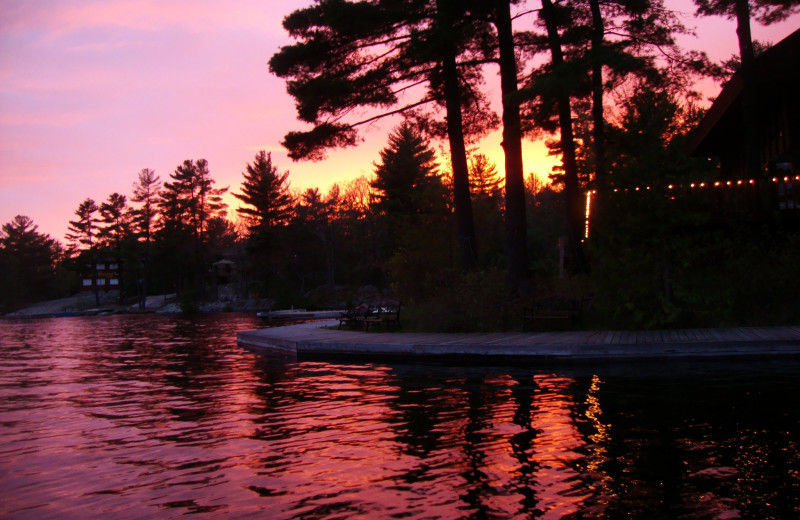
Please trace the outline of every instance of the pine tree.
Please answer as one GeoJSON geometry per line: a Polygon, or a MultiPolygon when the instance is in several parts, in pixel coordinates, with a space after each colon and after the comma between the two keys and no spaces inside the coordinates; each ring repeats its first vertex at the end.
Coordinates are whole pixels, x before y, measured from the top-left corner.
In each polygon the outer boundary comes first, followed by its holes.
{"type": "Polygon", "coordinates": [[[466,271],[476,268],[475,247],[476,242],[468,182],[466,140],[471,136],[483,135],[495,126],[496,121],[477,85],[481,80],[479,52],[474,44],[476,33],[484,34],[486,22],[478,17],[465,17],[466,3],[453,0],[420,0],[401,2],[391,0],[348,2],[322,0],[313,6],[293,13],[284,20],[284,27],[301,42],[284,48],[269,61],[272,72],[287,79],[288,90],[297,100],[299,118],[314,125],[310,131],[287,133],[284,143],[293,158],[320,159],[326,148],[352,146],[358,142],[358,127],[374,120],[400,113],[417,116],[425,122],[428,130],[437,137],[447,137],[453,171],[453,198],[462,266],[466,271]],[[377,109],[379,114],[354,122],[345,122],[346,116],[362,108],[377,109]],[[400,106],[401,93],[422,92],[421,96],[400,106]],[[429,113],[421,113],[422,106],[430,109],[429,113]]]}
{"type": "Polygon", "coordinates": [[[161,210],[161,226],[162,246],[171,251],[172,262],[176,263],[178,282],[182,280],[191,282],[193,288],[203,297],[205,292],[205,275],[208,271],[207,260],[207,231],[212,219],[225,218],[227,205],[221,198],[228,188],[215,188],[206,159],[195,160],[186,160],[175,169],[161,191],[158,204],[161,210]]]}
{"type": "MultiPolygon", "coordinates": [[[[387,146],[380,153],[380,162],[375,164],[375,176],[370,184],[373,198],[371,209],[375,219],[374,256],[375,267],[383,273],[387,260],[397,255],[418,254],[422,247],[431,247],[435,240],[423,240],[422,235],[426,233],[435,233],[434,229],[443,225],[446,218],[445,190],[438,175],[434,152],[419,132],[406,120],[390,134],[387,146]]],[[[395,271],[394,276],[403,278],[415,274],[410,272],[399,276],[395,271]]],[[[411,270],[420,275],[420,267],[411,270]]]]}
{"type": "Polygon", "coordinates": [[[55,296],[56,288],[56,264],[60,260],[61,248],[58,242],[47,234],[40,233],[37,226],[28,216],[16,215],[12,221],[2,225],[0,229],[0,284],[3,288],[0,292],[0,311],[11,310],[23,305],[55,296]]]}
{"type": "Polygon", "coordinates": [[[66,238],[70,241],[72,250],[85,249],[93,250],[97,246],[98,219],[96,214],[100,208],[93,199],[87,197],[79,206],[75,213],[79,220],[70,221],[66,238]]]}
{"type": "Polygon", "coordinates": [[[73,221],[69,221],[68,232],[66,237],[70,242],[70,248],[73,253],[81,256],[85,256],[88,261],[92,279],[92,283],[96,306],[100,304],[97,280],[97,271],[95,267],[97,262],[97,247],[98,219],[96,215],[99,209],[95,201],[90,198],[86,198],[79,206],[75,213],[78,219],[73,221]],[[84,254],[80,254],[81,250],[84,254]]]}
{"type": "Polygon", "coordinates": [[[631,79],[658,81],[663,69],[686,82],[695,74],[704,70],[708,62],[703,54],[680,52],[675,43],[675,35],[687,32],[675,13],[665,8],[661,0],[614,0],[602,2],[595,0],[544,0],[538,15],[546,33],[544,37],[537,34],[525,35],[529,50],[537,52],[547,49],[551,57],[549,62],[535,68],[523,90],[526,98],[534,101],[526,106],[531,126],[550,133],[558,131],[559,137],[557,148],[562,158],[561,173],[556,178],[564,187],[569,248],[574,271],[587,269],[582,248],[584,200],[581,190],[589,179],[601,192],[594,209],[602,200],[607,178],[605,129],[608,123],[605,113],[604,96],[609,89],[631,79]],[[575,128],[576,121],[585,124],[584,128],[575,128]],[[585,160],[582,164],[579,152],[585,152],[585,160]],[[591,167],[591,171],[581,171],[584,166],[591,167]]]}
{"type": "Polygon", "coordinates": [[[157,204],[159,195],[161,188],[161,182],[159,176],[152,170],[146,168],[139,171],[137,180],[133,185],[133,194],[131,201],[141,206],[132,210],[132,225],[137,236],[146,244],[151,244],[153,237],[155,220],[158,214],[157,204]]]}
{"type": "Polygon", "coordinates": [[[527,229],[522,148],[522,124],[520,112],[520,97],[518,93],[518,77],[517,54],[510,10],[511,0],[492,0],[491,5],[491,18],[497,33],[497,61],[500,71],[502,100],[503,146],[505,161],[505,210],[507,273],[507,285],[518,295],[526,296],[529,291],[528,272],[527,229]]]}
{"type": "Polygon", "coordinates": [[[240,193],[232,194],[246,205],[237,208],[237,213],[244,218],[248,230],[247,249],[250,259],[248,270],[253,276],[259,287],[258,293],[271,294],[280,261],[280,253],[284,253],[280,238],[292,215],[294,201],[289,189],[288,177],[290,172],[279,173],[277,168],[272,162],[271,155],[262,150],[257,153],[252,164],[247,164],[240,193]]]}
{"type": "Polygon", "coordinates": [[[469,164],[470,188],[473,196],[491,198],[497,196],[502,190],[502,180],[498,173],[497,166],[492,162],[483,154],[476,154],[471,159],[469,164]]]}
{"type": "Polygon", "coordinates": [[[98,238],[103,246],[119,252],[123,240],[129,236],[130,232],[130,223],[127,202],[127,197],[118,193],[112,193],[109,197],[107,201],[100,204],[99,209],[100,217],[99,222],[103,224],[98,231],[98,238]]]}
{"type": "Polygon", "coordinates": [[[257,153],[252,164],[247,164],[246,170],[243,174],[242,193],[233,193],[234,197],[246,204],[235,210],[246,219],[249,232],[253,235],[263,234],[275,227],[287,223],[291,215],[293,202],[289,189],[289,184],[288,180],[289,172],[279,173],[277,167],[273,165],[271,155],[262,150],[257,153]]]}
{"type": "Polygon", "coordinates": [[[127,197],[118,193],[112,193],[106,202],[100,204],[99,209],[101,226],[98,231],[98,239],[102,247],[112,251],[118,267],[119,298],[123,298],[125,274],[125,267],[123,263],[123,243],[131,237],[130,220],[130,213],[127,204],[127,197]]]}
{"type": "Polygon", "coordinates": [[[162,217],[166,224],[171,224],[174,228],[188,230],[199,244],[203,243],[208,224],[211,219],[225,216],[227,206],[221,198],[228,188],[214,188],[214,181],[211,177],[206,159],[199,159],[195,161],[186,160],[169,176],[173,181],[164,183],[159,204],[162,209],[162,217]]]}
{"type": "Polygon", "coordinates": [[[376,196],[375,211],[392,218],[412,222],[417,214],[432,211],[431,190],[441,186],[437,173],[435,153],[427,144],[420,133],[407,122],[403,122],[389,137],[389,145],[380,152],[381,162],[375,165],[375,178],[371,184],[376,196]]]}
{"type": "Polygon", "coordinates": [[[138,208],[131,209],[131,224],[135,235],[142,244],[142,248],[138,262],[139,275],[137,279],[138,297],[138,304],[140,309],[145,309],[151,268],[152,243],[154,238],[156,219],[158,215],[158,204],[161,188],[161,182],[159,176],[152,170],[145,168],[138,173],[137,180],[133,185],[133,191],[132,202],[139,204],[138,208]]]}

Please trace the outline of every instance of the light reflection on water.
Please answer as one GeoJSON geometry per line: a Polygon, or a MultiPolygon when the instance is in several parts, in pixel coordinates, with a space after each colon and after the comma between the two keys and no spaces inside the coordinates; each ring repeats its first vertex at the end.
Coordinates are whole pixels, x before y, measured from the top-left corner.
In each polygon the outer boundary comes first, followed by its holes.
{"type": "Polygon", "coordinates": [[[792,402],[800,388],[800,363],[790,359],[738,365],[688,364],[555,368],[476,367],[298,362],[265,357],[235,346],[235,331],[259,326],[254,317],[230,314],[188,320],[165,316],[73,318],[0,323],[0,518],[175,518],[190,514],[216,518],[647,518],[651,519],[800,518],[800,408],[792,402]]]}

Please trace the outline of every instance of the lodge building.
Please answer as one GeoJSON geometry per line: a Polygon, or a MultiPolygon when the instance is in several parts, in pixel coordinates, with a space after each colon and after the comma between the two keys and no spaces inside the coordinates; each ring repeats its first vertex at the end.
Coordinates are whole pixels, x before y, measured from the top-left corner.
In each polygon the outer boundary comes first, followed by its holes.
{"type": "MultiPolygon", "coordinates": [[[[757,56],[753,66],[756,92],[755,99],[758,115],[757,135],[759,140],[760,162],[761,170],[766,177],[788,177],[800,175],[800,29],[757,56]]],[[[742,100],[744,83],[741,72],[736,72],[724,87],[692,135],[689,144],[689,150],[692,155],[700,157],[716,157],[720,163],[720,175],[723,180],[737,180],[746,178],[744,113],[742,100]]]]}
{"type": "Polygon", "coordinates": [[[774,221],[789,222],[795,225],[800,221],[800,28],[762,53],[753,61],[755,93],[754,100],[757,108],[758,120],[756,134],[758,139],[760,175],[754,179],[747,175],[745,125],[743,102],[744,81],[741,72],[736,72],[726,84],[690,137],[689,152],[692,156],[713,158],[719,162],[719,174],[717,182],[692,184],[690,188],[704,188],[712,214],[725,220],[774,221]]]}

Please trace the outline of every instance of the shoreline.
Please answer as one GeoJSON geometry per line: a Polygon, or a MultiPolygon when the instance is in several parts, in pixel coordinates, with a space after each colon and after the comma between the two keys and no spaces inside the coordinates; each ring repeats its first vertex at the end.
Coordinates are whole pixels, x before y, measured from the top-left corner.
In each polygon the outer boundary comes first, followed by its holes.
{"type": "Polygon", "coordinates": [[[800,355],[800,326],[774,327],[750,327],[719,329],[686,329],[651,331],[577,331],[563,332],[443,333],[383,332],[375,333],[329,328],[338,325],[338,320],[242,331],[237,334],[237,344],[255,351],[305,359],[398,360],[442,360],[471,363],[489,360],[518,363],[644,360],[773,357],[800,355]]]}
{"type": "MultiPolygon", "coordinates": [[[[137,303],[119,303],[115,297],[106,297],[97,306],[91,293],[85,292],[64,298],[39,302],[15,311],[0,315],[0,319],[11,320],[107,315],[126,314],[184,314],[175,294],[152,295],[147,297],[145,308],[140,310],[137,303]]],[[[219,299],[198,304],[197,314],[207,314],[219,312],[250,312],[255,313],[269,310],[271,302],[251,299],[219,299]]]]}

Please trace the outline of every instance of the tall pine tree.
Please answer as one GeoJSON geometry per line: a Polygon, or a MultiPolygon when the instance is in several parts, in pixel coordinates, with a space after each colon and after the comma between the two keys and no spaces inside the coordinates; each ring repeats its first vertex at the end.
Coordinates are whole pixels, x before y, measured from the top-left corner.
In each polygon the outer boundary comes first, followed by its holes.
{"type": "Polygon", "coordinates": [[[233,193],[233,196],[245,204],[235,210],[245,218],[250,235],[265,234],[271,229],[279,225],[287,223],[291,215],[293,202],[292,197],[289,191],[288,171],[280,173],[272,161],[271,155],[262,150],[257,153],[252,164],[247,164],[241,189],[242,193],[233,193]]]}
{"type": "Polygon", "coordinates": [[[139,275],[137,279],[138,297],[138,304],[140,309],[146,309],[146,298],[148,294],[148,281],[150,277],[151,265],[152,246],[155,230],[155,223],[158,213],[157,205],[161,186],[160,177],[152,170],[145,168],[138,173],[137,180],[133,185],[133,194],[131,201],[140,205],[136,208],[131,209],[131,223],[133,232],[141,244],[141,252],[138,261],[139,275]]]}
{"type": "Polygon", "coordinates": [[[284,26],[299,43],[283,48],[270,61],[270,68],[276,74],[287,79],[288,92],[296,98],[299,118],[313,125],[312,130],[288,133],[284,142],[293,158],[320,159],[325,148],[356,145],[358,138],[358,127],[371,121],[398,113],[419,115],[417,108],[431,106],[439,121],[432,121],[431,112],[424,115],[430,131],[448,139],[453,170],[453,195],[462,265],[467,270],[476,268],[474,224],[469,193],[466,154],[466,138],[491,130],[493,121],[485,99],[476,87],[481,80],[478,50],[473,44],[475,32],[484,33],[485,21],[464,16],[466,4],[452,0],[419,0],[400,2],[395,0],[344,2],[340,0],[323,0],[311,7],[296,11],[285,19],[284,26]],[[358,121],[348,121],[346,116],[361,108],[376,109],[377,114],[358,121]]]}
{"type": "Polygon", "coordinates": [[[77,254],[79,258],[83,258],[83,269],[87,268],[87,263],[91,275],[93,291],[96,305],[100,304],[99,294],[97,282],[97,271],[95,267],[97,262],[98,232],[98,219],[97,214],[99,207],[93,199],[87,197],[79,206],[75,213],[78,219],[69,221],[68,232],[65,236],[70,243],[70,249],[73,254],[77,254]]]}
{"type": "Polygon", "coordinates": [[[215,188],[206,159],[197,160],[185,160],[170,176],[171,181],[165,183],[160,195],[159,205],[161,209],[161,232],[173,254],[189,255],[190,263],[185,257],[176,259],[179,279],[189,283],[199,297],[205,297],[205,275],[208,271],[207,238],[207,231],[212,220],[225,217],[227,205],[221,198],[228,188],[215,188]]]}
{"type": "Polygon", "coordinates": [[[245,204],[236,210],[244,219],[248,230],[247,249],[251,258],[246,272],[251,274],[259,288],[257,292],[268,295],[272,292],[273,280],[277,267],[279,254],[284,252],[279,241],[283,230],[292,216],[294,200],[289,190],[288,171],[280,173],[272,161],[271,155],[262,150],[257,153],[252,164],[247,164],[240,193],[233,193],[234,197],[245,204]]]}
{"type": "Polygon", "coordinates": [[[2,225],[0,229],[0,284],[3,288],[0,292],[0,312],[10,311],[26,304],[57,296],[56,267],[61,255],[61,249],[59,243],[49,235],[39,232],[32,219],[23,215],[16,215],[12,221],[2,225]]]}

